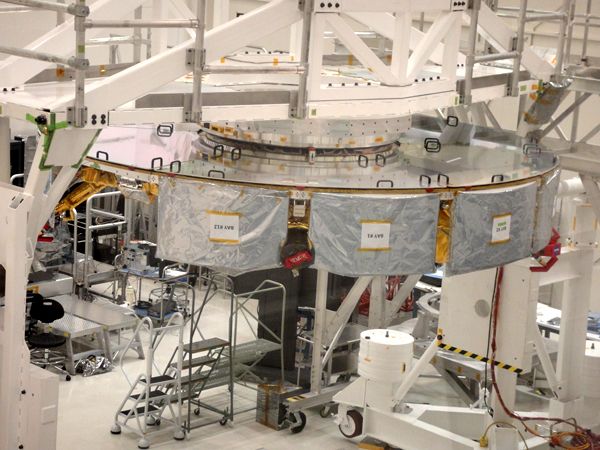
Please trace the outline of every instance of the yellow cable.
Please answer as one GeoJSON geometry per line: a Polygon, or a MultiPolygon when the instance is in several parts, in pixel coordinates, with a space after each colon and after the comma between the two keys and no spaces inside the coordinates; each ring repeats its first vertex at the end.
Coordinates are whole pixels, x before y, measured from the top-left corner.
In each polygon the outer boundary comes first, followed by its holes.
{"type": "Polygon", "coordinates": [[[526,450],[529,450],[529,448],[525,438],[520,430],[513,424],[506,422],[500,421],[496,421],[488,425],[479,441],[481,448],[488,448],[489,442],[487,435],[492,426],[498,425],[502,425],[507,427],[512,428],[517,431],[524,445],[526,450]]]}

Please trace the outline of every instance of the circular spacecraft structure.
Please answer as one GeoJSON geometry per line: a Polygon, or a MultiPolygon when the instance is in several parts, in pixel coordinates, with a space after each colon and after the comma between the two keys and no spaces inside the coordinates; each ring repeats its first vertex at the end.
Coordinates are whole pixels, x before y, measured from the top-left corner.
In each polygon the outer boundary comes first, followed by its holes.
{"type": "Polygon", "coordinates": [[[313,120],[247,121],[204,123],[198,133],[175,131],[172,125],[164,124],[157,127],[104,129],[86,161],[86,165],[115,174],[124,192],[158,185],[158,257],[207,267],[233,274],[284,266],[290,268],[311,267],[349,276],[429,273],[443,263],[447,274],[459,274],[506,264],[533,255],[545,247],[551,237],[553,208],[559,180],[558,158],[537,145],[525,144],[513,133],[463,124],[451,116],[446,122],[423,116],[369,120],[313,120]]]}

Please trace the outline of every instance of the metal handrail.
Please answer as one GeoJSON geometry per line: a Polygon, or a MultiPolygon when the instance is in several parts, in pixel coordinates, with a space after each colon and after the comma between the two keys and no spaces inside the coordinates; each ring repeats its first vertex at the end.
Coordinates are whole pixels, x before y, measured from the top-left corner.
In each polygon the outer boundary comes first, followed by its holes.
{"type": "Polygon", "coordinates": [[[90,255],[91,231],[111,228],[116,227],[120,227],[128,222],[124,216],[113,214],[106,212],[98,213],[99,210],[95,209],[92,207],[94,199],[122,195],[122,191],[111,191],[109,192],[103,192],[90,196],[86,201],[85,228],[85,242],[83,276],[83,284],[85,292],[89,287],[88,278],[87,261],[90,255]],[[117,222],[95,225],[91,225],[92,213],[112,218],[121,219],[117,222]]]}
{"type": "Polygon", "coordinates": [[[9,182],[12,186],[13,185],[15,180],[24,178],[24,174],[22,173],[20,174],[15,174],[10,177],[9,182]]]}
{"type": "MultiPolygon", "coordinates": [[[[133,386],[123,367],[123,359],[128,350],[132,348],[132,345],[135,340],[136,336],[138,336],[144,323],[148,322],[150,328],[151,330],[153,326],[150,319],[146,317],[146,318],[141,319],[135,329],[131,339],[122,351],[119,357],[119,366],[121,371],[125,377],[130,387],[133,386]]],[[[138,379],[142,376],[140,375],[138,379]]]]}

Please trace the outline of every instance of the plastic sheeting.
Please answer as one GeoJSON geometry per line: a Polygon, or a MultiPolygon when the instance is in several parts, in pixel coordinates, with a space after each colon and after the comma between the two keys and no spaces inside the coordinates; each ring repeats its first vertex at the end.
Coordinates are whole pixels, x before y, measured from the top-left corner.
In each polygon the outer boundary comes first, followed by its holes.
{"type": "Polygon", "coordinates": [[[500,266],[530,256],[536,207],[537,187],[535,182],[521,186],[501,189],[460,193],[456,198],[453,205],[450,256],[446,269],[446,275],[453,275],[500,266]]]}
{"type": "Polygon", "coordinates": [[[256,270],[278,267],[280,263],[279,251],[287,233],[288,206],[289,202],[286,193],[270,190],[217,185],[207,183],[183,181],[163,178],[159,185],[157,257],[207,267],[233,275],[256,270]]]}
{"type": "Polygon", "coordinates": [[[544,248],[548,243],[552,234],[554,205],[560,181],[560,171],[557,170],[544,179],[538,193],[537,206],[538,204],[536,215],[532,249],[535,254],[544,248]]]}
{"type": "Polygon", "coordinates": [[[573,80],[566,80],[560,83],[552,82],[544,83],[537,95],[529,110],[524,113],[524,120],[519,124],[518,134],[522,136],[526,136],[531,133],[536,133],[544,125],[550,122],[562,102],[568,94],[568,88],[573,80]]]}
{"type": "Polygon", "coordinates": [[[336,274],[348,276],[417,274],[428,273],[434,270],[436,235],[440,200],[437,194],[394,196],[362,195],[346,195],[315,193],[311,201],[311,215],[309,236],[313,243],[315,251],[315,262],[313,266],[336,274]]]}

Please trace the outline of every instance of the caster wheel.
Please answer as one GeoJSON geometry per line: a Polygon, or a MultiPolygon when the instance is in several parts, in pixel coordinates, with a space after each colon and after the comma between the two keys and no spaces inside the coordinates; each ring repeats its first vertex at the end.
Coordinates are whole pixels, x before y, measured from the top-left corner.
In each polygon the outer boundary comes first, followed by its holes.
{"type": "Polygon", "coordinates": [[[302,432],[306,425],[307,420],[306,415],[302,412],[300,411],[296,413],[293,413],[295,419],[297,419],[290,428],[291,432],[295,434],[302,432]]]}
{"type": "Polygon", "coordinates": [[[199,416],[200,415],[200,411],[199,408],[195,408],[197,409],[193,409],[195,410],[193,411],[196,416],[199,416]]]}
{"type": "Polygon", "coordinates": [[[138,441],[138,448],[144,450],[150,448],[150,444],[148,440],[144,438],[143,438],[138,441]]]}
{"type": "Polygon", "coordinates": [[[362,414],[355,410],[348,410],[346,418],[347,424],[340,424],[339,427],[340,432],[347,438],[353,438],[362,434],[363,420],[362,414]]]}
{"type": "Polygon", "coordinates": [[[71,377],[70,375],[66,375],[65,380],[67,381],[71,381],[71,377]]]}
{"type": "Polygon", "coordinates": [[[174,439],[178,441],[182,441],[184,440],[186,436],[186,433],[182,428],[174,433],[174,439]]]}
{"type": "Polygon", "coordinates": [[[332,413],[332,409],[330,406],[326,405],[327,406],[323,406],[320,410],[319,413],[322,418],[329,418],[332,413]]]}
{"type": "Polygon", "coordinates": [[[121,434],[121,425],[114,423],[110,430],[111,434],[116,435],[121,434]]]}
{"type": "Polygon", "coordinates": [[[159,426],[160,424],[160,419],[157,419],[151,416],[150,416],[146,418],[146,425],[151,426],[159,426]]]}
{"type": "Polygon", "coordinates": [[[225,426],[228,422],[228,417],[222,417],[224,418],[220,419],[219,423],[221,426],[225,426]]]}

